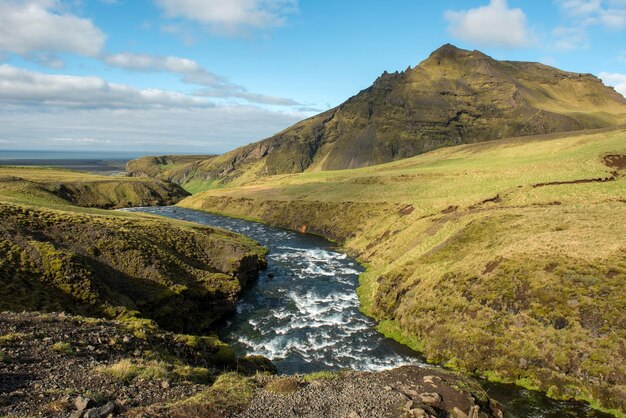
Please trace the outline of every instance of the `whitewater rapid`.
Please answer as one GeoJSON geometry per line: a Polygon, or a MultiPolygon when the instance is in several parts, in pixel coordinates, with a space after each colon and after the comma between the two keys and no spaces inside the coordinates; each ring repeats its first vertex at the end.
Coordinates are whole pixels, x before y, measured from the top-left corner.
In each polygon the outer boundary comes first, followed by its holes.
{"type": "Polygon", "coordinates": [[[408,364],[425,364],[417,353],[383,336],[376,331],[374,322],[359,311],[359,302],[356,291],[359,274],[364,270],[354,259],[337,250],[333,244],[323,238],[272,227],[257,223],[175,207],[156,207],[131,209],[223,228],[251,237],[269,249],[267,258],[268,266],[241,296],[235,313],[226,317],[219,325],[219,335],[241,355],[257,354],[269,357],[281,373],[307,373],[320,370],[337,370],[347,368],[372,371],[386,369],[408,364]]]}

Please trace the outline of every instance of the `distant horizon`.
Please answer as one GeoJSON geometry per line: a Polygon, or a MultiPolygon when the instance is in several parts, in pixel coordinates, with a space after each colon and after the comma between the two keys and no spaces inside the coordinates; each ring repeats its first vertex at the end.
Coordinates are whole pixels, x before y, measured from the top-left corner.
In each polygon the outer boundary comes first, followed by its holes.
{"type": "Polygon", "coordinates": [[[95,150],[30,150],[18,149],[8,150],[0,149],[0,161],[55,160],[87,160],[91,159],[98,160],[127,160],[147,156],[178,155],[215,155],[214,153],[200,152],[172,152],[166,151],[162,152],[142,151],[95,150]]]}

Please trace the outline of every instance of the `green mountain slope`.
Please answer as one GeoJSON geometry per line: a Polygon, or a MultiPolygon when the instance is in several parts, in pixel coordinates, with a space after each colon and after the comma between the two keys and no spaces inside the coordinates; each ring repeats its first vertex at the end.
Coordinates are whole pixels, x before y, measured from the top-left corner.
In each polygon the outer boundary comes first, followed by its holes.
{"type": "Polygon", "coordinates": [[[211,190],[187,198],[178,205],[252,219],[288,228],[320,234],[342,243],[369,268],[360,278],[359,295],[362,309],[380,322],[380,331],[425,353],[430,360],[498,381],[506,381],[541,390],[554,397],[589,399],[606,408],[626,412],[626,162],[626,129],[619,129],[507,139],[444,148],[396,162],[352,170],[310,172],[261,178],[241,186],[211,190]]]}
{"type": "Polygon", "coordinates": [[[626,123],[626,99],[592,75],[565,72],[542,64],[525,62],[498,61],[478,51],[461,50],[451,45],[445,45],[416,67],[400,73],[384,73],[371,86],[337,107],[299,123],[265,140],[242,147],[218,157],[194,163],[193,174],[176,180],[182,182],[219,180],[223,183],[237,180],[241,183],[261,176],[308,171],[345,169],[370,166],[410,157],[441,147],[496,139],[612,126],[626,123]]]}

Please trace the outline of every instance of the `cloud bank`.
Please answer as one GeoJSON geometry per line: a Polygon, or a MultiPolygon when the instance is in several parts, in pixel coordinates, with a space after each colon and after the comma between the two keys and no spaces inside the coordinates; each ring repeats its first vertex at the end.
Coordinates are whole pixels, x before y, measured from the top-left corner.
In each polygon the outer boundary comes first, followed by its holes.
{"type": "Polygon", "coordinates": [[[203,99],[177,92],[154,89],[138,89],[127,85],[110,83],[100,77],[89,77],[58,75],[50,75],[22,69],[3,63],[0,67],[0,103],[24,106],[42,106],[68,108],[159,108],[163,107],[174,108],[207,107],[214,105],[203,99]]]}
{"type": "Polygon", "coordinates": [[[200,97],[227,99],[241,99],[251,103],[267,105],[290,106],[303,106],[292,99],[272,96],[249,92],[246,88],[231,82],[225,77],[212,73],[193,60],[172,56],[167,57],[144,54],[121,53],[119,54],[105,56],[104,60],[108,65],[133,71],[150,72],[170,72],[179,75],[184,83],[207,87],[195,94],[200,97]]]}
{"type": "Polygon", "coordinates": [[[214,32],[227,35],[234,35],[242,33],[249,29],[265,29],[283,26],[286,22],[287,16],[297,10],[298,0],[163,0],[155,0],[156,4],[162,9],[168,18],[182,18],[201,23],[214,32]]]}

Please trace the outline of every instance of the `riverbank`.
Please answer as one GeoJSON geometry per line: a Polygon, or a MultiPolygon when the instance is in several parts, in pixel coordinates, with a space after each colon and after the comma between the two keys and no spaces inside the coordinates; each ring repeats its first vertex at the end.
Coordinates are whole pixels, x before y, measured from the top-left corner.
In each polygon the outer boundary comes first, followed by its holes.
{"type": "Polygon", "coordinates": [[[0,414],[10,416],[42,415],[47,416],[98,417],[113,416],[144,417],[218,417],[347,417],[433,417],[446,412],[458,417],[502,417],[501,409],[471,380],[440,371],[409,367],[378,373],[338,372],[293,376],[271,376],[272,366],[250,357],[233,361],[233,352],[213,337],[195,337],[165,332],[149,326],[137,327],[128,323],[56,314],[22,313],[0,313],[0,377],[0,414]],[[264,367],[266,373],[256,373],[264,367]]]}
{"type": "Polygon", "coordinates": [[[626,407],[626,361],[623,349],[625,286],[624,207],[624,130],[610,132],[516,139],[449,148],[390,164],[363,169],[278,176],[252,181],[244,186],[219,189],[197,194],[181,202],[181,206],[255,220],[287,228],[316,233],[338,241],[368,266],[368,272],[362,276],[359,294],[363,310],[382,322],[381,331],[422,351],[431,360],[462,371],[547,392],[551,397],[587,399],[619,416],[626,407]]]}

